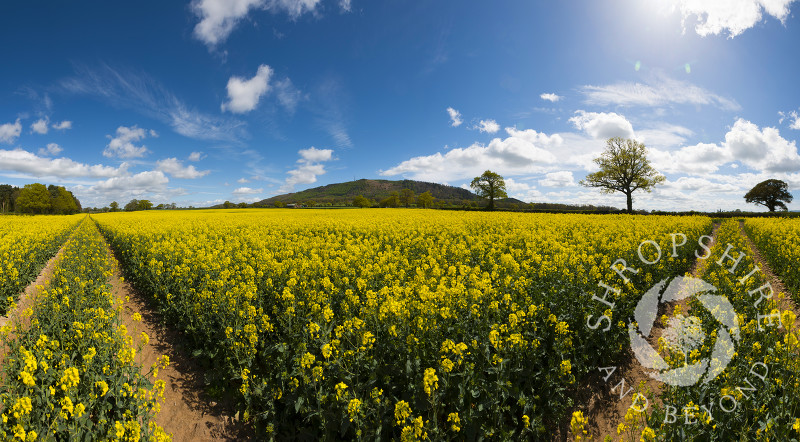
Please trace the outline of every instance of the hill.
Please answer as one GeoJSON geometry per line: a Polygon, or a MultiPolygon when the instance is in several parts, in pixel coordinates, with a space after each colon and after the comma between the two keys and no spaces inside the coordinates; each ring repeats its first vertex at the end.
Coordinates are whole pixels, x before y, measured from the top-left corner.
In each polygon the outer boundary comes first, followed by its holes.
{"type": "Polygon", "coordinates": [[[311,202],[317,205],[329,203],[333,205],[343,205],[352,202],[356,196],[361,195],[369,199],[379,201],[390,196],[391,192],[398,191],[406,188],[411,190],[417,195],[429,191],[436,200],[453,205],[460,205],[478,200],[477,196],[471,192],[462,188],[434,183],[411,180],[386,180],[360,179],[360,180],[331,184],[297,192],[276,196],[260,201],[255,205],[271,205],[276,202],[305,204],[311,202]]]}

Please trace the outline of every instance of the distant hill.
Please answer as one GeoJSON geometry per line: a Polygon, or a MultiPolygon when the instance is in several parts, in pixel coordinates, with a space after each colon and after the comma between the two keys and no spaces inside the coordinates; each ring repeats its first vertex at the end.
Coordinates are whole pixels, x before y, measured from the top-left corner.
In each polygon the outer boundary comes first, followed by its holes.
{"type": "Polygon", "coordinates": [[[343,205],[347,203],[351,203],[356,196],[361,195],[366,198],[378,201],[389,197],[391,192],[408,188],[418,195],[428,191],[436,200],[451,204],[461,205],[465,202],[479,201],[477,195],[462,188],[434,183],[411,180],[386,180],[360,179],[360,180],[331,184],[292,193],[276,196],[260,201],[255,205],[271,205],[276,202],[304,204],[308,202],[312,202],[318,205],[328,203],[332,205],[343,205]]]}

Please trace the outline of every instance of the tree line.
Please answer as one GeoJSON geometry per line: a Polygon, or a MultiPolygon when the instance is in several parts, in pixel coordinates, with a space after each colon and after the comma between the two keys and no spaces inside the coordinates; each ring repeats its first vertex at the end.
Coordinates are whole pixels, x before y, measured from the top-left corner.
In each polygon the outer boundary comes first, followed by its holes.
{"type": "Polygon", "coordinates": [[[74,214],[82,210],[80,201],[69,191],[62,186],[46,185],[39,183],[28,184],[21,188],[6,184],[0,185],[0,213],[48,214],[74,214]]]}

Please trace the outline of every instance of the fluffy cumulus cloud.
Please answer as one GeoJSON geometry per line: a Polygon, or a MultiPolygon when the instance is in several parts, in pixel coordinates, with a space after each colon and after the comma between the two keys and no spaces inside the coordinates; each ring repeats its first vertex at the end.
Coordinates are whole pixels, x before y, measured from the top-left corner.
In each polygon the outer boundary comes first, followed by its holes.
{"type": "Polygon", "coordinates": [[[228,101],[220,106],[223,111],[229,111],[235,113],[245,113],[254,110],[257,106],[260,98],[270,90],[269,81],[272,74],[272,69],[267,65],[260,65],[255,76],[249,79],[234,76],[229,79],[227,86],[228,101]]]}
{"type": "Polygon", "coordinates": [[[124,163],[118,168],[101,165],[89,165],[77,162],[67,158],[52,159],[43,157],[21,149],[0,150],[0,170],[17,172],[36,177],[51,177],[66,178],[89,177],[113,177],[125,174],[128,165],[124,163]]]}
{"type": "Polygon", "coordinates": [[[131,127],[119,126],[116,131],[116,136],[107,135],[110,141],[104,150],[103,155],[110,158],[114,157],[123,159],[138,158],[144,157],[149,151],[144,145],[136,146],[134,143],[145,139],[149,134],[153,136],[153,131],[148,131],[142,128],[135,126],[131,127]]]}
{"type": "Polygon", "coordinates": [[[700,36],[717,35],[726,32],[730,39],[751,28],[761,21],[764,13],[784,22],[790,11],[790,6],[795,0],[672,0],[673,4],[678,8],[683,17],[684,29],[690,20],[696,20],[695,30],[700,36]]]}
{"type": "MultiPolygon", "coordinates": [[[[194,0],[191,5],[193,11],[200,20],[194,29],[195,37],[212,47],[224,41],[230,34],[238,23],[254,9],[265,9],[274,13],[279,12],[286,12],[291,18],[296,18],[307,12],[313,12],[320,0],[194,0]]],[[[346,11],[350,11],[350,0],[341,0],[339,5],[346,11]]]]}
{"type": "Polygon", "coordinates": [[[777,128],[768,127],[760,128],[752,122],[739,118],[725,135],[725,140],[717,144],[703,143],[682,147],[676,150],[649,149],[654,167],[663,172],[705,175],[715,172],[723,165],[729,163],[740,163],[761,173],[784,173],[800,171],[800,160],[795,141],[790,141],[782,137],[777,128]]]}
{"type": "Polygon", "coordinates": [[[556,102],[562,99],[563,97],[558,95],[554,93],[543,93],[539,95],[541,99],[544,100],[552,102],[556,102]]]}
{"type": "Polygon", "coordinates": [[[48,132],[49,126],[49,122],[47,119],[43,118],[38,120],[31,125],[31,131],[40,134],[45,134],[48,132]]]}
{"type": "Polygon", "coordinates": [[[191,152],[187,159],[190,161],[195,162],[199,161],[205,157],[205,154],[202,152],[191,152]]]}
{"type": "Polygon", "coordinates": [[[715,172],[724,164],[732,160],[730,153],[725,147],[716,144],[702,143],[693,145],[685,146],[677,150],[669,151],[654,149],[649,149],[649,156],[654,167],[661,172],[671,173],[704,174],[709,174],[715,172]]]}
{"type": "Polygon", "coordinates": [[[488,120],[480,120],[476,127],[480,132],[484,132],[486,133],[493,134],[499,131],[500,127],[498,123],[494,120],[490,119],[488,120]]]}
{"type": "Polygon", "coordinates": [[[571,171],[558,171],[556,172],[547,173],[544,179],[539,180],[538,182],[540,186],[548,187],[559,188],[570,186],[574,186],[575,184],[573,175],[571,171]]]}
{"type": "Polygon", "coordinates": [[[22,126],[18,118],[14,123],[7,123],[0,125],[0,142],[7,143],[13,143],[20,135],[22,130],[22,126]]]}
{"type": "Polygon", "coordinates": [[[157,170],[168,174],[175,178],[188,179],[197,179],[209,174],[210,170],[201,171],[197,170],[193,165],[184,166],[181,161],[176,158],[168,158],[157,161],[156,166],[157,170]]]}
{"type": "Polygon", "coordinates": [[[769,172],[794,172],[800,170],[800,160],[795,141],[789,141],[781,137],[777,128],[768,127],[761,129],[753,123],[740,118],[736,121],[731,129],[725,136],[725,144],[733,158],[756,170],[761,170],[769,172]]]}
{"type": "Polygon", "coordinates": [[[37,151],[39,156],[51,156],[58,155],[63,150],[58,144],[54,143],[49,143],[45,148],[41,148],[37,151]]]}
{"type": "Polygon", "coordinates": [[[623,116],[616,113],[605,113],[587,112],[579,109],[569,120],[577,129],[582,130],[594,139],[603,140],[614,137],[633,138],[634,134],[632,124],[623,116]]]}
{"type": "Polygon", "coordinates": [[[52,126],[53,129],[60,130],[64,130],[71,129],[72,127],[72,121],[66,120],[65,120],[58,123],[54,123],[52,126]]]}
{"type": "Polygon", "coordinates": [[[310,184],[317,181],[317,177],[326,173],[326,171],[323,163],[333,159],[333,149],[319,149],[312,147],[307,149],[303,149],[297,152],[300,156],[297,167],[287,172],[288,176],[283,184],[278,191],[282,193],[294,191],[295,186],[302,184],[310,184]]]}
{"type": "Polygon", "coordinates": [[[263,188],[256,188],[258,189],[247,187],[242,187],[235,189],[232,193],[232,194],[237,195],[249,195],[258,194],[263,192],[263,188]]]}
{"type": "Polygon", "coordinates": [[[549,135],[531,130],[518,130],[514,128],[506,128],[508,138],[495,138],[487,145],[476,143],[468,147],[451,149],[443,154],[439,152],[432,155],[415,157],[405,161],[385,171],[381,171],[381,175],[388,176],[402,175],[409,178],[440,182],[475,177],[488,168],[502,175],[515,175],[540,172],[547,166],[556,162],[556,157],[549,151],[563,144],[563,140],[559,134],[549,135]]]}
{"type": "Polygon", "coordinates": [[[609,85],[599,86],[587,85],[582,88],[586,103],[594,105],[609,106],[642,106],[651,107],[664,106],[673,104],[706,105],[714,106],[724,110],[739,110],[740,106],[734,100],[720,96],[700,87],[687,82],[656,74],[646,83],[622,82],[609,85]]]}
{"type": "Polygon", "coordinates": [[[152,192],[161,190],[169,181],[162,171],[145,171],[130,176],[114,177],[96,184],[93,188],[100,191],[133,192],[140,194],[146,192],[152,192]]]}
{"type": "MultiPolygon", "coordinates": [[[[536,199],[541,199],[542,193],[533,186],[526,182],[517,180],[513,178],[506,178],[505,180],[507,193],[509,197],[518,199],[526,202],[530,202],[536,199]]],[[[462,187],[468,190],[472,190],[466,184],[462,187]]]]}
{"type": "Polygon", "coordinates": [[[451,121],[451,126],[456,127],[460,126],[463,122],[462,118],[461,117],[461,113],[455,109],[451,107],[447,107],[447,111],[451,121]]]}

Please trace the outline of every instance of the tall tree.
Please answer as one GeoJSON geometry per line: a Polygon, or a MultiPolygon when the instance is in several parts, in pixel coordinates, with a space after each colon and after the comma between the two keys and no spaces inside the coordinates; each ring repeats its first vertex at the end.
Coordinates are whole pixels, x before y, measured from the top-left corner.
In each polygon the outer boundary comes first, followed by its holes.
{"type": "Polygon", "coordinates": [[[788,191],[788,187],[787,183],[781,180],[773,179],[769,179],[759,183],[750,190],[744,197],[747,203],[753,203],[758,205],[762,205],[768,208],[770,212],[774,212],[776,208],[780,208],[785,211],[788,210],[785,203],[792,203],[793,197],[788,191]]]}
{"type": "Polygon", "coordinates": [[[17,208],[20,212],[37,214],[48,213],[52,208],[50,192],[44,184],[36,183],[25,185],[16,201],[17,208]]]}
{"type": "Polygon", "coordinates": [[[424,208],[430,208],[433,203],[434,199],[430,191],[426,191],[417,197],[417,206],[424,208]]]}
{"type": "Polygon", "coordinates": [[[400,192],[399,197],[399,203],[408,208],[414,200],[415,195],[413,190],[407,188],[403,188],[400,192]]]}
{"type": "Polygon", "coordinates": [[[400,199],[399,192],[395,191],[390,192],[390,196],[380,201],[380,205],[383,207],[390,207],[394,208],[398,207],[400,203],[400,199]]]}
{"type": "Polygon", "coordinates": [[[0,210],[3,213],[13,211],[13,201],[14,187],[8,184],[0,185],[0,210]]]}
{"type": "Polygon", "coordinates": [[[361,195],[357,195],[354,199],[353,202],[353,206],[361,208],[371,207],[371,203],[368,199],[361,195]]]}
{"type": "Polygon", "coordinates": [[[119,203],[115,201],[112,201],[109,206],[110,211],[113,212],[119,211],[119,203]]]}
{"type": "Polygon", "coordinates": [[[50,189],[51,196],[55,193],[55,197],[51,199],[52,205],[52,213],[59,214],[68,214],[77,213],[79,210],[75,202],[75,199],[71,192],[67,191],[64,187],[57,186],[54,191],[50,189]]]}
{"type": "Polygon", "coordinates": [[[665,181],[665,177],[657,172],[650,164],[647,158],[647,151],[645,145],[635,140],[615,137],[606,141],[606,148],[600,157],[594,159],[595,163],[600,167],[599,171],[589,174],[580,184],[587,187],[600,188],[603,193],[621,192],[626,195],[627,211],[632,212],[633,191],[641,190],[650,192],[654,186],[665,181]]]}
{"type": "Polygon", "coordinates": [[[505,181],[502,176],[487,169],[482,175],[473,179],[470,186],[475,190],[477,195],[481,198],[489,200],[488,210],[494,210],[494,200],[507,197],[505,181]]]}

